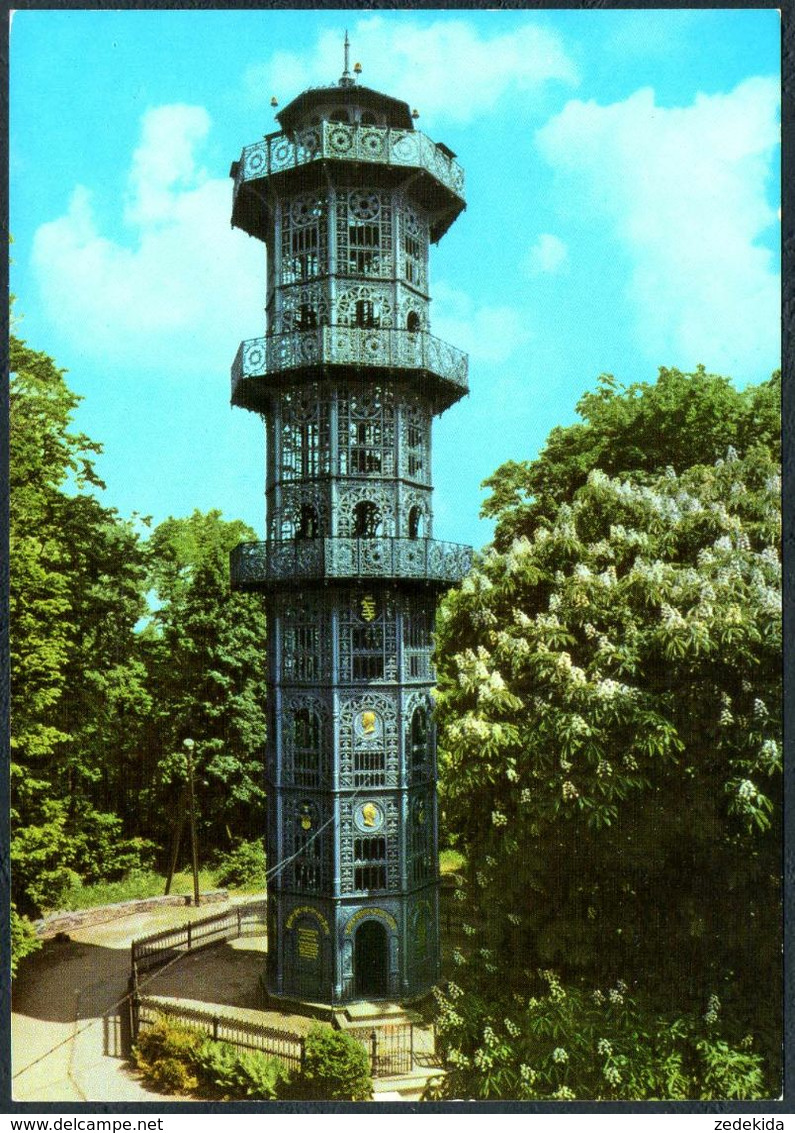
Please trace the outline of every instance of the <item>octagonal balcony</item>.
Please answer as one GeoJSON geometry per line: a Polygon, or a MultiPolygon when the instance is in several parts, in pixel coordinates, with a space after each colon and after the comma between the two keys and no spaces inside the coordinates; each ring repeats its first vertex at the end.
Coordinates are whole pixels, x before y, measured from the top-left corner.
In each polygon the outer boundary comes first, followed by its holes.
{"type": "Polygon", "coordinates": [[[352,125],[335,122],[323,122],[292,135],[275,133],[243,149],[240,159],[232,165],[231,174],[234,178],[234,200],[232,224],[261,239],[265,239],[267,200],[256,184],[266,178],[280,177],[296,169],[303,169],[302,184],[311,179],[313,167],[321,178],[324,162],[363,164],[404,177],[407,170],[415,170],[412,190],[424,199],[432,216],[430,237],[437,242],[464,208],[464,172],[446,146],[433,142],[427,135],[412,129],[385,128],[371,125],[352,125]]]}
{"type": "Polygon", "coordinates": [[[231,587],[238,591],[261,591],[302,585],[308,582],[343,581],[362,579],[405,580],[422,582],[444,588],[459,582],[471,569],[472,549],[467,546],[430,539],[414,539],[402,537],[357,538],[328,537],[313,539],[242,543],[233,550],[230,557],[231,587]]]}
{"type": "Polygon", "coordinates": [[[333,326],[278,334],[244,341],[239,347],[231,372],[231,401],[233,405],[257,411],[265,411],[272,392],[285,378],[294,377],[296,370],[306,371],[308,377],[318,377],[331,366],[357,369],[386,368],[402,376],[419,377],[433,404],[434,412],[441,412],[468,393],[468,360],[466,354],[425,332],[389,329],[333,326]]]}

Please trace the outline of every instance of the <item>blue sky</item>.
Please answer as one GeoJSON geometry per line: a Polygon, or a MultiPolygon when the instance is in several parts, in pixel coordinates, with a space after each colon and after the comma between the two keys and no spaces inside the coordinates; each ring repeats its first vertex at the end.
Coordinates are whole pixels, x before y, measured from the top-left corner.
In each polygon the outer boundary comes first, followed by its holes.
{"type": "Polygon", "coordinates": [[[452,147],[466,171],[468,208],[431,254],[432,333],[469,352],[471,395],[437,420],[434,437],[436,535],[481,546],[492,528],[478,517],[482,481],[504,460],[533,458],[553,425],[573,422],[577,399],[606,371],[623,381],[652,380],[660,364],[690,369],[700,362],[742,384],[764,380],[779,363],[779,16],[775,10],[548,10],[478,11],[24,11],[14,14],[11,35],[11,185],[12,277],[21,337],[68,369],[70,386],[84,396],[76,425],[105,446],[99,462],[108,506],[161,519],[215,507],[264,533],[264,443],[259,418],[229,407],[229,369],[240,340],[264,334],[264,248],[231,226],[230,161],[274,126],[271,95],[283,106],[303,89],[339,78],[345,27],[365,84],[402,98],[421,111],[417,128],[452,147]]]}

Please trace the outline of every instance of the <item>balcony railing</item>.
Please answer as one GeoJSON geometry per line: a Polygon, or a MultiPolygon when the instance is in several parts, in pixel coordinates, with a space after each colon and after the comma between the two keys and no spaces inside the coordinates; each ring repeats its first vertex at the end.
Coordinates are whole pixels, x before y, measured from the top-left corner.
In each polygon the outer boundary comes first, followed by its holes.
{"type": "Polygon", "coordinates": [[[240,345],[231,371],[233,403],[246,402],[239,385],[248,379],[261,378],[300,368],[329,364],[382,367],[426,371],[455,389],[454,401],[468,391],[468,360],[466,354],[425,332],[388,329],[372,329],[332,326],[297,332],[283,333],[245,341],[240,345]]]}
{"type": "Polygon", "coordinates": [[[270,589],[275,585],[313,581],[367,578],[390,578],[420,580],[451,585],[461,580],[471,569],[472,549],[467,546],[434,540],[399,537],[362,538],[329,537],[316,539],[242,543],[231,552],[230,561],[232,588],[236,590],[270,589]]]}
{"type": "Polygon", "coordinates": [[[243,182],[258,179],[317,161],[333,159],[421,169],[427,172],[463,201],[464,195],[464,171],[441,147],[421,132],[410,130],[328,122],[324,122],[304,130],[293,138],[278,133],[243,149],[235,179],[235,195],[243,182]]]}

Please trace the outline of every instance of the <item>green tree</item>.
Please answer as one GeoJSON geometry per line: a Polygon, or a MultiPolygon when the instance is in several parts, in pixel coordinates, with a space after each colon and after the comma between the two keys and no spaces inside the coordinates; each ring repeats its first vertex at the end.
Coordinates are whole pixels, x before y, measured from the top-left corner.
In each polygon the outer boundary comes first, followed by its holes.
{"type": "Polygon", "coordinates": [[[637,382],[624,387],[611,374],[600,376],[596,390],[585,393],[576,406],[583,423],[553,428],[538,459],[530,462],[507,461],[484,484],[493,491],[484,504],[483,515],[496,518],[495,546],[506,551],[513,539],[523,534],[532,536],[535,525],[543,518],[553,517],[560,502],[570,502],[594,467],[615,476],[631,471],[639,479],[644,473],[653,476],[670,466],[678,473],[697,463],[712,463],[723,456],[730,445],[743,456],[753,444],[762,444],[780,458],[780,426],[781,378],[777,371],[768,382],[739,391],[728,378],[708,373],[702,365],[692,374],[662,367],[655,383],[637,382]]]}
{"type": "Polygon", "coordinates": [[[228,554],[240,542],[255,536],[242,521],[223,521],[219,512],[197,513],[186,519],[169,519],[155,529],[150,539],[151,577],[158,603],[146,641],[150,685],[154,706],[149,742],[152,761],[161,785],[154,794],[163,836],[167,841],[175,800],[185,776],[183,740],[190,737],[195,743],[197,793],[204,843],[208,849],[261,835],[264,821],[263,748],[265,729],[265,605],[255,597],[230,592],[228,554]]]}
{"type": "Polygon", "coordinates": [[[528,980],[526,968],[555,966],[565,978],[636,983],[655,1010],[674,1015],[701,1010],[710,994],[721,996],[727,1028],[755,1032],[772,1055],[780,1040],[780,683],[781,627],[778,464],[763,426],[758,445],[748,435],[743,459],[732,449],[717,463],[613,476],[594,469],[567,502],[524,505],[505,492],[506,526],[537,525],[500,549],[492,548],[441,610],[438,638],[443,805],[446,823],[467,853],[473,937],[488,951],[480,969],[516,986],[528,980]],[[505,956],[526,957],[519,969],[499,961],[505,956]]]}
{"type": "Polygon", "coordinates": [[[14,891],[22,910],[37,911],[56,904],[62,891],[78,876],[111,876],[134,859],[141,845],[121,841],[121,820],[116,816],[115,767],[123,741],[120,727],[113,736],[106,719],[116,712],[111,687],[134,683],[136,643],[132,628],[143,610],[143,562],[134,532],[90,493],[103,487],[92,463],[101,446],[69,428],[79,399],[67,386],[64,374],[50,358],[12,337],[10,397],[10,601],[12,705],[12,858],[14,891]]]}
{"type": "MultiPolygon", "coordinates": [[[[467,994],[456,980],[449,982],[445,993],[438,991],[437,1038],[445,1054],[449,1072],[431,1083],[424,1100],[451,1098],[546,1100],[694,1100],[757,1099],[766,1097],[761,1058],[750,1035],[733,1044],[723,1038],[719,997],[709,996],[703,1013],[668,1018],[638,1004],[621,979],[612,987],[590,991],[563,985],[553,970],[543,970],[527,980],[535,995],[524,989],[506,994],[504,985],[494,984],[487,997],[467,994]]],[[[483,962],[481,957],[462,967],[457,978],[469,986],[480,981],[474,969],[483,962]]]]}

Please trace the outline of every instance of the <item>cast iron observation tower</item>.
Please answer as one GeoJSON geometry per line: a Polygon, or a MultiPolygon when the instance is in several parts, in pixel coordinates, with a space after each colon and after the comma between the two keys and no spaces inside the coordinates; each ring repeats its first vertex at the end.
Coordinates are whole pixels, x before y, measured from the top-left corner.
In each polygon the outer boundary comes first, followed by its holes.
{"type": "Polygon", "coordinates": [[[267,746],[268,864],[285,863],[269,880],[267,986],[271,995],[332,1004],[364,999],[406,1000],[425,993],[439,977],[436,763],[432,705],[432,633],[437,595],[469,571],[471,549],[432,538],[431,422],[467,392],[467,356],[429,334],[428,253],[463,209],[463,175],[450,150],[415,130],[408,104],[359,85],[348,71],[346,40],[345,72],[336,85],[305,90],[276,116],[281,130],[246,148],[230,172],[234,179],[233,224],[265,243],[267,250],[266,336],[241,343],[232,371],[232,403],[264,416],[267,442],[265,542],[240,545],[232,555],[232,586],[267,595],[269,709],[267,746]]]}

